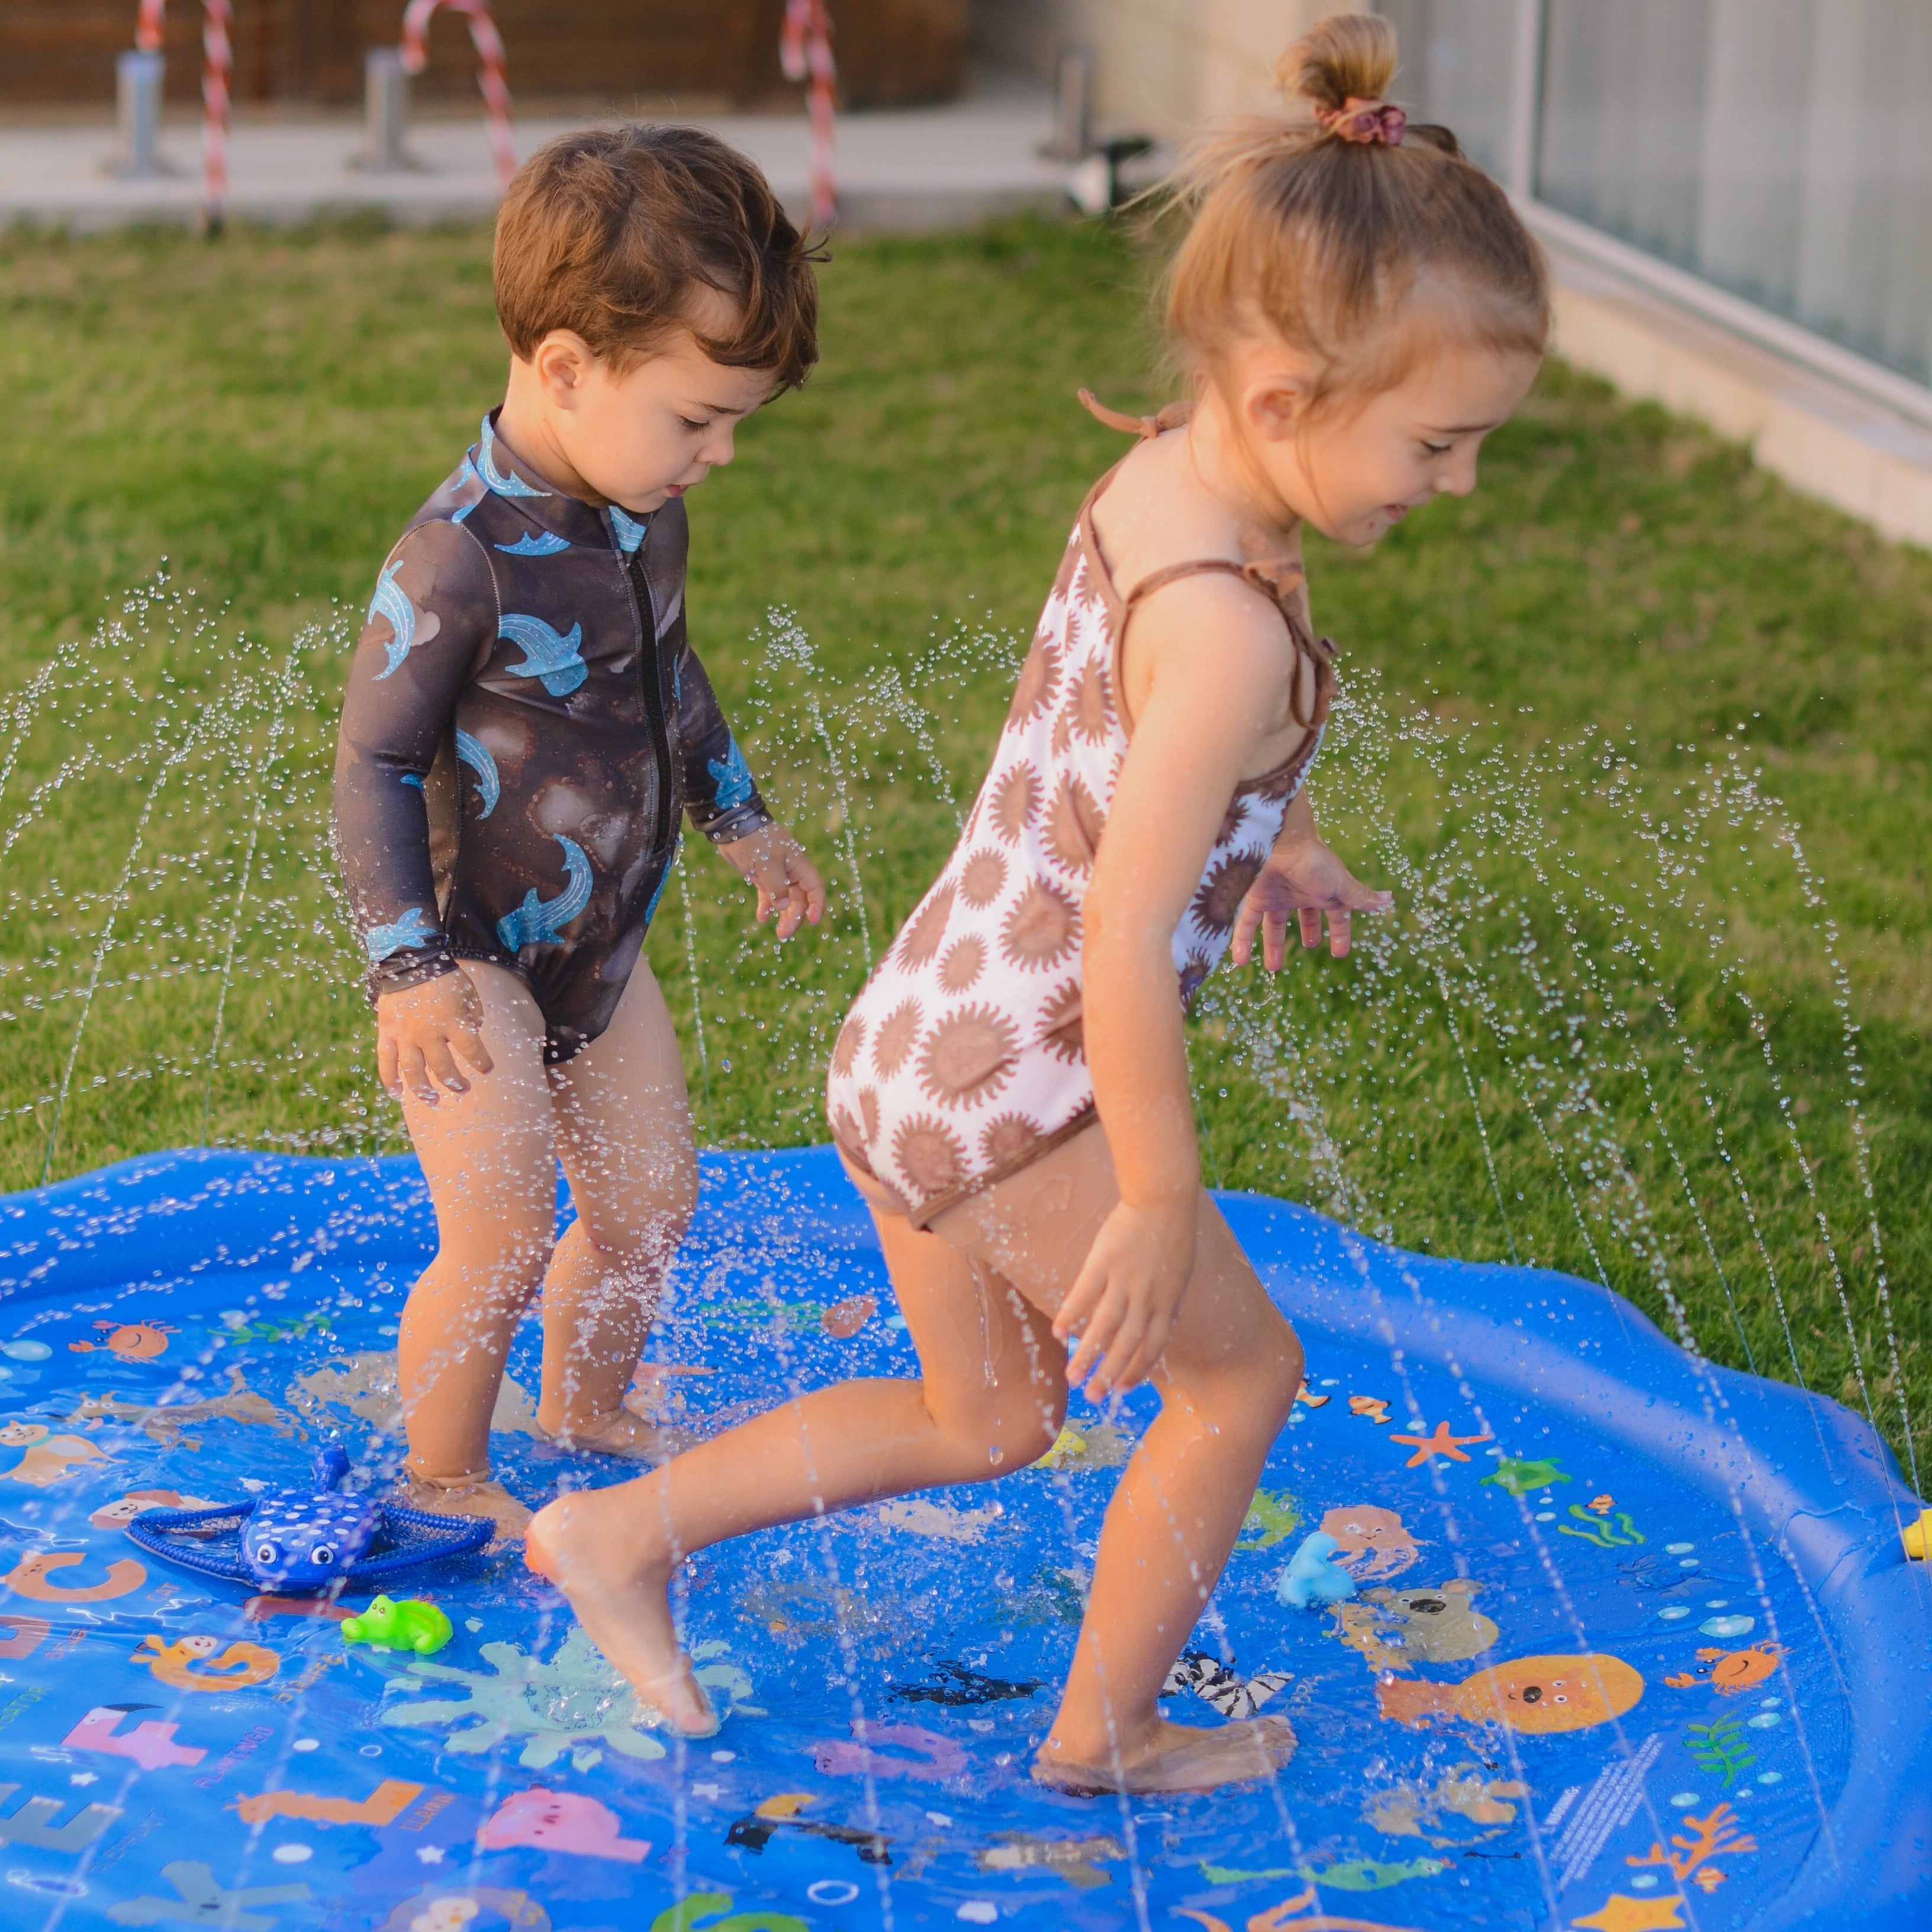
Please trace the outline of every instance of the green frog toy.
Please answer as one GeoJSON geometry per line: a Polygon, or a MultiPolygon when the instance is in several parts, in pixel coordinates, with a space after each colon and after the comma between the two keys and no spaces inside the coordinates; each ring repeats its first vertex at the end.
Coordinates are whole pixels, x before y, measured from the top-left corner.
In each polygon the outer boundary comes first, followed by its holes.
{"type": "Polygon", "coordinates": [[[448,1617],[434,1604],[422,1600],[394,1600],[384,1595],[376,1595],[363,1613],[344,1620],[339,1629],[347,1642],[367,1642],[377,1650],[406,1649],[422,1655],[430,1655],[443,1648],[453,1634],[448,1617]]]}

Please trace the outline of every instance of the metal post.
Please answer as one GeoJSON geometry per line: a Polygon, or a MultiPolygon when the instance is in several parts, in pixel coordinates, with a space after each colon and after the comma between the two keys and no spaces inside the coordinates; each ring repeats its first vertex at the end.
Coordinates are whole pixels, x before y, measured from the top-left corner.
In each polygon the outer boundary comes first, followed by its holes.
{"type": "Polygon", "coordinates": [[[1504,183],[1513,195],[1526,200],[1534,198],[1538,175],[1545,7],[1544,0],[1516,0],[1512,37],[1510,106],[1504,183]]]}
{"type": "Polygon", "coordinates": [[[119,148],[112,170],[122,179],[156,178],[165,172],[158,154],[158,140],[160,122],[164,61],[161,53],[129,50],[117,56],[116,70],[119,148]]]}
{"type": "Polygon", "coordinates": [[[1083,44],[1063,45],[1057,56],[1055,134],[1052,140],[1040,151],[1045,158],[1077,161],[1083,159],[1094,152],[1091,127],[1092,89],[1095,57],[1093,49],[1083,44]]]}
{"type": "Polygon", "coordinates": [[[408,80],[398,49],[370,49],[365,56],[365,146],[358,165],[372,172],[392,172],[406,170],[412,166],[405,152],[408,110],[408,80]]]}

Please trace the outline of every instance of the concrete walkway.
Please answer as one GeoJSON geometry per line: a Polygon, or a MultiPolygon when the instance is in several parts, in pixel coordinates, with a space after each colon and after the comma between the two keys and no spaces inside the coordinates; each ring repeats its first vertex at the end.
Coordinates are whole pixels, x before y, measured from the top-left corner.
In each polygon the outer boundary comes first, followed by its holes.
{"type": "MultiPolygon", "coordinates": [[[[852,228],[908,230],[950,226],[1027,208],[1064,206],[1070,170],[1038,154],[1052,130],[1052,98],[1037,85],[1004,76],[980,82],[966,100],[936,108],[854,115],[838,122],[836,166],[843,224],[852,228]]],[[[404,224],[487,218],[498,196],[482,120],[422,117],[412,125],[408,148],[421,166],[405,173],[373,174],[356,166],[363,135],[359,118],[238,124],[231,136],[230,214],[237,219],[278,224],[296,223],[323,211],[376,208],[404,224]]],[[[116,142],[110,124],[0,127],[0,222],[90,232],[132,223],[194,221],[201,202],[199,124],[187,119],[166,126],[159,146],[170,173],[163,180],[118,181],[108,171],[116,142]]],[[[726,116],[700,122],[758,161],[796,217],[809,208],[808,133],[803,116],[726,116]]],[[[520,158],[559,133],[593,122],[536,118],[518,123],[514,139],[520,158]]]]}

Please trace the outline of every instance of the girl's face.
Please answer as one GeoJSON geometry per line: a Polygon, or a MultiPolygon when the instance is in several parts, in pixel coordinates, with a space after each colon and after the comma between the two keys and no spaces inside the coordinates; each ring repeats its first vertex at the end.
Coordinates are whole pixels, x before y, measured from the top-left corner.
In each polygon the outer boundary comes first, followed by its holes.
{"type": "Polygon", "coordinates": [[[1340,398],[1309,413],[1310,371],[1300,359],[1280,346],[1252,345],[1235,370],[1238,419],[1250,453],[1273,490],[1292,512],[1334,541],[1352,547],[1372,544],[1408,514],[1442,494],[1467,496],[1476,486],[1478,455],[1485,436],[1514,412],[1533,381],[1540,363],[1534,356],[1448,346],[1417,362],[1398,383],[1359,401],[1340,398]]]}

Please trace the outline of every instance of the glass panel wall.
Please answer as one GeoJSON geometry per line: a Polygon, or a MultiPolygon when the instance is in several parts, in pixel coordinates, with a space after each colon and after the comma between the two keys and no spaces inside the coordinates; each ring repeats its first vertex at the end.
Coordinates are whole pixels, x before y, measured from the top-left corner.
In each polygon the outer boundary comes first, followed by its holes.
{"type": "Polygon", "coordinates": [[[1426,117],[1455,126],[1472,154],[1498,171],[1506,153],[1518,4],[1531,4],[1540,20],[1534,186],[1539,200],[1923,382],[1932,379],[1932,4],[1927,0],[1384,0],[1406,50],[1399,92],[1426,117]]]}

